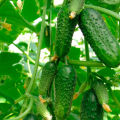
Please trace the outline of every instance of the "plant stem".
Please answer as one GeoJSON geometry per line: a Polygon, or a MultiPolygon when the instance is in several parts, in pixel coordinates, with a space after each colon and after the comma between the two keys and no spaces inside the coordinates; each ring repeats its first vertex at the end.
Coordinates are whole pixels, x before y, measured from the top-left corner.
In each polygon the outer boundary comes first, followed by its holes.
{"type": "Polygon", "coordinates": [[[114,101],[119,107],[120,109],[120,102],[119,101],[114,94],[112,90],[110,90],[110,93],[114,101]]]}
{"type": "MultiPolygon", "coordinates": [[[[89,61],[89,50],[88,43],[85,39],[85,51],[86,57],[86,61],[89,61]]],[[[87,67],[87,80],[89,80],[89,75],[91,71],[90,67],[87,67]]]]}
{"type": "Polygon", "coordinates": [[[120,41],[120,19],[119,22],[119,30],[118,28],[119,32],[119,43],[120,41]]]}
{"type": "Polygon", "coordinates": [[[20,97],[21,98],[16,99],[14,103],[16,104],[22,100],[27,96],[25,94],[20,97]]]}
{"type": "Polygon", "coordinates": [[[47,4],[47,0],[43,0],[45,1],[45,5],[43,9],[42,22],[41,26],[40,37],[38,41],[38,46],[37,53],[37,57],[35,63],[35,65],[33,73],[32,78],[28,87],[26,91],[26,93],[29,93],[31,91],[32,87],[35,82],[35,79],[38,67],[39,63],[39,60],[41,49],[43,38],[44,31],[45,27],[45,19],[47,4]]]}
{"type": "Polygon", "coordinates": [[[33,103],[33,99],[31,97],[29,105],[28,106],[28,107],[25,112],[15,118],[9,119],[3,119],[6,120],[18,120],[22,118],[27,115],[30,111],[32,107],[33,103]]]}
{"type": "MultiPolygon", "coordinates": [[[[27,63],[28,69],[30,76],[32,76],[32,72],[31,71],[29,59],[27,59],[27,63]]],[[[29,57],[29,51],[31,39],[31,36],[30,39],[28,43],[27,54],[29,57]]]]}
{"type": "Polygon", "coordinates": [[[105,8],[99,7],[100,6],[88,5],[83,6],[86,8],[92,8],[98,10],[98,11],[106,14],[111,16],[120,21],[120,15],[115,12],[112,11],[105,8]]]}
{"type": "MultiPolygon", "coordinates": [[[[53,7],[53,1],[51,0],[51,1],[50,5],[51,3],[50,7],[49,18],[49,22],[50,34],[50,57],[52,56],[53,50],[52,35],[52,29],[51,25],[52,19],[52,12],[51,8],[53,7]]],[[[52,58],[50,58],[50,59],[51,59],[52,58]]]]}
{"type": "MultiPolygon", "coordinates": [[[[34,26],[23,17],[20,13],[16,11],[16,10],[12,5],[12,9],[14,9],[14,11],[18,14],[19,14],[21,20],[22,22],[22,26],[23,24],[25,28],[26,27],[33,31],[34,32],[38,33],[37,32],[36,27],[34,26]]],[[[13,18],[16,19],[18,18],[13,18]]],[[[13,19],[12,17],[11,19],[13,19]]],[[[8,0],[6,0],[6,1],[7,1],[8,0]]]]}
{"type": "Polygon", "coordinates": [[[69,64],[78,65],[76,66],[81,66],[94,67],[103,67],[105,66],[101,63],[97,61],[85,61],[73,60],[69,60],[69,64]]]}
{"type": "MultiPolygon", "coordinates": [[[[28,59],[29,59],[31,63],[35,64],[35,61],[24,51],[19,47],[17,47],[19,46],[14,43],[11,43],[18,48],[27,58],[28,59]]],[[[39,66],[42,67],[45,65],[41,63],[40,64],[39,62],[39,66]]]]}

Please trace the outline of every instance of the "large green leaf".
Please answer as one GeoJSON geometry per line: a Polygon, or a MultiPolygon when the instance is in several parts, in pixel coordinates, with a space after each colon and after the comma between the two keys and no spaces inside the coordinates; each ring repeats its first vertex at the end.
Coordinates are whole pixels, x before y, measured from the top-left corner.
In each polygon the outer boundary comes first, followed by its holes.
{"type": "MultiPolygon", "coordinates": [[[[1,7],[0,5],[0,16],[2,24],[4,22],[8,24],[9,25],[11,25],[11,30],[8,30],[4,28],[0,30],[0,41],[8,43],[12,43],[17,37],[21,32],[26,24],[25,24],[20,15],[16,12],[14,7],[12,5],[9,0],[6,0],[2,5],[1,7]],[[6,18],[6,22],[5,20],[6,18]]],[[[2,25],[1,23],[0,26],[2,25]]]]}
{"type": "Polygon", "coordinates": [[[115,74],[115,70],[110,68],[104,68],[98,71],[99,76],[100,75],[106,77],[113,77],[115,74]]]}
{"type": "Polygon", "coordinates": [[[21,55],[17,53],[5,52],[1,52],[0,55],[0,66],[7,66],[12,65],[19,62],[21,59],[21,55]]]}
{"type": "Polygon", "coordinates": [[[21,15],[25,17],[24,18],[30,22],[34,22],[32,21],[36,19],[39,17],[39,14],[37,14],[38,10],[37,4],[36,4],[35,0],[24,0],[23,8],[21,14],[23,14],[21,15]]]}
{"type": "Polygon", "coordinates": [[[7,25],[11,26],[11,30],[10,28],[8,29],[5,28],[5,27],[3,27],[0,31],[0,41],[8,43],[12,43],[18,36],[24,28],[25,27],[27,27],[33,30],[34,31],[36,31],[34,27],[35,26],[33,26],[25,19],[24,18],[15,8],[11,3],[9,0],[6,0],[0,7],[0,19],[1,17],[0,25],[2,28],[3,24],[5,25],[3,26],[7,25]]]}

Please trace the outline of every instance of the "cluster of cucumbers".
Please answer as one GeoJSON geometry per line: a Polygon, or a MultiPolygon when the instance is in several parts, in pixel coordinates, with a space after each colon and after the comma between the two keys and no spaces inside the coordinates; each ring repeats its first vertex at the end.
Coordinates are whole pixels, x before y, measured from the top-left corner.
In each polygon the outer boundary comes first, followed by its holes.
{"type": "MultiPolygon", "coordinates": [[[[59,61],[66,57],[69,52],[71,47],[72,37],[75,30],[76,25],[78,24],[80,29],[83,33],[85,40],[88,41],[88,42],[98,58],[105,66],[112,68],[117,67],[120,63],[120,47],[118,42],[114,36],[112,34],[106,25],[100,13],[94,9],[90,8],[85,8],[81,11],[79,15],[77,14],[72,20],[69,16],[71,11],[70,10],[69,4],[67,5],[63,5],[58,14],[57,25],[56,37],[55,46],[55,58],[50,61],[51,62],[46,63],[42,70],[42,73],[39,86],[39,94],[46,97],[51,87],[52,83],[54,83],[54,95],[55,99],[54,106],[54,112],[56,119],[57,120],[65,120],[69,114],[70,113],[72,101],[76,83],[76,74],[75,69],[72,65],[66,64],[68,63],[62,64],[59,68],[59,61]]],[[[91,85],[91,88],[84,93],[80,109],[80,120],[103,120],[103,109],[109,112],[111,111],[108,105],[108,92],[107,88],[102,79],[96,76],[90,78],[94,81],[91,85]]]]}

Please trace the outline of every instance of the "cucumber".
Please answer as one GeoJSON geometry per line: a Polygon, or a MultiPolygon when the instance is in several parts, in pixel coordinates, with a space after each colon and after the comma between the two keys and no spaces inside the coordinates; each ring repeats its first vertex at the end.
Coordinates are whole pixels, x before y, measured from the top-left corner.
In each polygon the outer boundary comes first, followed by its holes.
{"type": "Polygon", "coordinates": [[[65,65],[63,66],[59,69],[55,79],[55,115],[57,119],[58,120],[62,120],[67,119],[65,118],[69,115],[71,107],[72,101],[73,96],[76,83],[76,74],[74,68],[70,65],[65,65]]]}
{"type": "Polygon", "coordinates": [[[63,6],[60,10],[59,14],[58,12],[57,27],[56,35],[55,46],[55,52],[56,56],[61,57],[59,58],[64,57],[68,54],[68,53],[71,47],[72,38],[77,22],[77,17],[73,18],[75,19],[71,19],[69,18],[70,12],[68,4],[67,6],[63,6]]]}
{"type": "Polygon", "coordinates": [[[52,116],[50,112],[48,111],[47,106],[48,105],[41,103],[43,102],[37,101],[36,100],[37,113],[37,114],[41,115],[44,119],[45,120],[52,120],[52,116]]]}
{"type": "Polygon", "coordinates": [[[93,89],[89,89],[91,90],[86,91],[83,96],[80,108],[80,120],[103,120],[103,110],[101,105],[100,105],[96,96],[93,89]]]}
{"type": "Polygon", "coordinates": [[[85,38],[88,42],[96,54],[97,56],[106,66],[111,67],[117,67],[120,63],[120,47],[118,42],[107,27],[99,12],[91,8],[85,8],[81,13],[79,17],[79,26],[83,33],[85,38]]]}
{"type": "Polygon", "coordinates": [[[93,86],[92,86],[95,92],[98,99],[99,103],[103,105],[104,103],[107,104],[109,100],[109,97],[107,89],[105,85],[102,81],[103,80],[100,80],[96,78],[93,84],[93,86]]]}
{"type": "Polygon", "coordinates": [[[27,114],[23,120],[38,120],[36,115],[35,115],[31,113],[30,113],[28,114],[27,114]]]}
{"type": "Polygon", "coordinates": [[[108,104],[109,98],[108,91],[105,84],[103,83],[101,79],[96,78],[92,86],[92,88],[93,88],[95,92],[99,102],[102,106],[105,111],[108,112],[112,112],[112,111],[109,105],[108,104]]]}
{"type": "Polygon", "coordinates": [[[54,79],[57,68],[57,66],[55,62],[47,62],[44,67],[43,67],[41,76],[39,84],[39,94],[42,95],[46,95],[48,90],[49,90],[51,84],[54,79]]]}

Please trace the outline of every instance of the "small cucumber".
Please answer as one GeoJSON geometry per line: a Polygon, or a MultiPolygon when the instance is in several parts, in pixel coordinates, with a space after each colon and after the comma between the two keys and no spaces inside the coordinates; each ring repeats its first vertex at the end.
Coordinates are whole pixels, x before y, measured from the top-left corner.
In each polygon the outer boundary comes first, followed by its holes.
{"type": "Polygon", "coordinates": [[[71,47],[72,38],[77,22],[77,17],[73,18],[75,19],[71,19],[69,18],[70,12],[68,4],[67,6],[63,6],[60,11],[58,15],[57,24],[56,38],[55,45],[55,52],[56,56],[61,57],[65,57],[68,53],[71,47]]]}
{"type": "Polygon", "coordinates": [[[62,120],[67,119],[65,118],[69,115],[71,107],[72,101],[73,96],[76,83],[76,74],[74,68],[70,65],[65,65],[63,66],[59,69],[55,79],[55,115],[57,119],[58,120],[62,120]]]}
{"type": "Polygon", "coordinates": [[[25,118],[22,120],[37,120],[37,116],[31,113],[29,113],[29,115],[28,113],[26,117],[25,115],[25,118]]]}
{"type": "Polygon", "coordinates": [[[103,120],[103,110],[101,105],[100,105],[96,96],[93,89],[89,89],[91,90],[86,91],[83,96],[80,109],[80,120],[103,120]]]}
{"type": "Polygon", "coordinates": [[[52,116],[48,110],[47,107],[47,105],[40,102],[41,101],[36,101],[37,111],[38,114],[42,116],[45,120],[52,120],[52,116]]]}
{"type": "Polygon", "coordinates": [[[93,84],[93,88],[95,92],[98,99],[99,103],[103,105],[104,103],[107,104],[109,100],[109,97],[107,89],[105,85],[102,81],[103,80],[96,79],[93,84]]]}
{"type": "Polygon", "coordinates": [[[40,95],[46,95],[46,94],[49,89],[51,84],[54,79],[57,68],[57,66],[55,62],[50,62],[46,63],[42,70],[42,74],[40,80],[39,87],[39,91],[40,95]]]}

